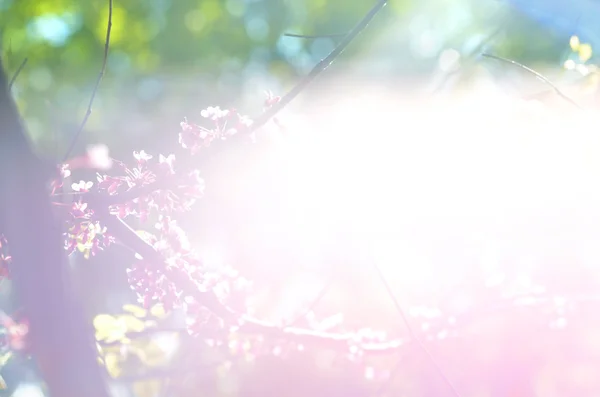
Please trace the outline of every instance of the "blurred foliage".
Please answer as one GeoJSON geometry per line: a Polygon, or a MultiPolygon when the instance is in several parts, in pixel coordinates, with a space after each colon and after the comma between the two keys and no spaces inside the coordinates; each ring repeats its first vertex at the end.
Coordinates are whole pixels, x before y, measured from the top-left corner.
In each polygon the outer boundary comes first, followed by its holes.
{"type": "Polygon", "coordinates": [[[160,324],[165,316],[164,308],[160,305],[153,306],[149,311],[134,305],[127,304],[122,307],[125,313],[115,316],[104,314],[100,314],[95,317],[93,323],[96,330],[96,337],[100,363],[104,365],[108,374],[115,379],[124,376],[140,376],[139,371],[168,365],[175,346],[177,348],[179,332],[163,332],[158,341],[162,341],[162,345],[156,341],[156,335],[160,333],[160,324]]]}
{"type": "MultiPolygon", "coordinates": [[[[248,107],[250,114],[259,112],[260,95],[265,88],[280,93],[305,73],[336,44],[334,39],[305,40],[282,36],[284,32],[321,34],[345,32],[371,7],[370,2],[348,2],[341,0],[151,0],[117,0],[114,4],[111,49],[105,76],[83,139],[108,143],[113,150],[130,150],[131,143],[142,138],[149,145],[159,147],[165,133],[157,128],[156,114],[161,111],[163,119],[176,112],[178,118],[196,113],[202,108],[214,104],[248,107]]],[[[30,61],[19,77],[14,92],[32,134],[42,149],[55,157],[59,157],[83,116],[102,60],[106,29],[108,1],[47,0],[2,0],[0,18],[4,64],[13,73],[25,57],[30,61]]],[[[346,53],[343,59],[358,63],[376,60],[379,64],[388,62],[388,75],[406,71],[419,74],[430,69],[439,53],[446,47],[452,46],[466,52],[478,41],[484,40],[491,29],[502,28],[502,36],[489,43],[503,55],[517,58],[524,62],[531,60],[556,62],[568,44],[568,36],[556,34],[551,27],[536,24],[509,3],[466,0],[435,0],[426,2],[393,1],[368,31],[346,53]]]]}

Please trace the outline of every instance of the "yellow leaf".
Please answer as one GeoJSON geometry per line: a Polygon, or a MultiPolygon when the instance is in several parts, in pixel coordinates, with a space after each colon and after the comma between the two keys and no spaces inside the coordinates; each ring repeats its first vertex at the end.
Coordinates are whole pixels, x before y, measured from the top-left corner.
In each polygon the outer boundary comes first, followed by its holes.
{"type": "Polygon", "coordinates": [[[131,315],[123,315],[118,317],[118,321],[123,324],[127,332],[140,332],[144,330],[145,326],[144,322],[137,318],[131,315]]]}
{"type": "Polygon", "coordinates": [[[142,397],[154,397],[160,395],[161,384],[161,380],[149,380],[145,381],[138,381],[133,384],[133,391],[135,396],[142,397]]]}
{"type": "Polygon", "coordinates": [[[119,357],[123,354],[123,350],[121,346],[117,344],[114,344],[110,345],[106,345],[102,346],[102,351],[100,355],[103,357],[110,354],[115,354],[119,356],[119,357]]]}
{"type": "Polygon", "coordinates": [[[104,358],[105,366],[108,373],[111,377],[115,378],[119,376],[121,372],[120,366],[119,357],[117,354],[113,353],[108,353],[104,358]]]}
{"type": "Polygon", "coordinates": [[[123,306],[123,310],[132,314],[137,317],[145,317],[147,314],[147,310],[144,309],[138,306],[130,304],[126,304],[123,306]]]}
{"type": "Polygon", "coordinates": [[[590,44],[581,44],[578,49],[578,54],[581,61],[584,62],[588,61],[592,56],[593,53],[592,48],[590,44]]]}
{"type": "Polygon", "coordinates": [[[102,341],[106,339],[110,335],[105,331],[107,330],[97,330],[95,334],[95,339],[98,341],[102,341]]]}
{"type": "Polygon", "coordinates": [[[10,358],[12,358],[13,355],[12,352],[8,352],[0,356],[0,367],[6,365],[6,364],[10,358]]]}
{"type": "Polygon", "coordinates": [[[108,331],[107,331],[105,339],[104,338],[105,343],[114,343],[112,342],[120,341],[124,339],[127,331],[125,327],[121,326],[120,328],[114,328],[108,331]]]}
{"type": "Polygon", "coordinates": [[[574,51],[578,51],[580,45],[580,41],[578,37],[579,36],[572,36],[570,39],[570,46],[573,52],[574,51]]]}
{"type": "Polygon", "coordinates": [[[144,230],[136,230],[136,234],[140,237],[147,242],[151,242],[154,238],[154,235],[144,230]]]}
{"type": "Polygon", "coordinates": [[[144,364],[150,367],[154,367],[158,366],[165,365],[169,357],[165,352],[160,346],[153,342],[147,342],[144,346],[140,346],[137,352],[140,359],[144,364]]]}
{"type": "Polygon", "coordinates": [[[164,317],[166,313],[166,312],[163,305],[159,303],[159,304],[154,305],[151,309],[151,315],[155,317],[164,317]]]}
{"type": "Polygon", "coordinates": [[[3,377],[0,374],[0,390],[5,390],[7,387],[7,385],[3,377]]]}
{"type": "Polygon", "coordinates": [[[93,323],[94,326],[97,331],[108,330],[106,329],[114,328],[117,322],[117,321],[113,316],[106,314],[99,314],[94,318],[93,323]]]}

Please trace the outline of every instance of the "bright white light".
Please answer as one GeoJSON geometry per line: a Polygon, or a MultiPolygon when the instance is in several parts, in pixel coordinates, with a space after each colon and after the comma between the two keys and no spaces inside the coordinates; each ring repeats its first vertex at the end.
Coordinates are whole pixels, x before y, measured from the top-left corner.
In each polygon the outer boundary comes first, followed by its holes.
{"type": "Polygon", "coordinates": [[[23,383],[17,387],[13,394],[13,397],[45,397],[43,392],[40,386],[34,384],[28,383],[23,383]]]}
{"type": "MultiPolygon", "coordinates": [[[[595,183],[600,165],[600,135],[583,129],[594,123],[567,114],[553,113],[537,103],[520,101],[497,92],[489,93],[489,86],[482,86],[479,92],[444,102],[419,103],[418,99],[403,102],[380,94],[350,95],[329,102],[308,119],[309,124],[292,123],[290,138],[283,146],[285,164],[282,181],[286,188],[289,211],[294,217],[298,238],[314,241],[339,233],[352,233],[359,243],[372,248],[377,259],[391,278],[409,284],[416,282],[427,284],[459,263],[463,258],[436,254],[439,248],[456,236],[468,241],[470,236],[486,233],[479,241],[488,244],[494,238],[512,240],[503,246],[502,256],[517,264],[534,255],[526,250],[540,251],[545,255],[565,247],[554,233],[539,223],[540,218],[554,227],[577,211],[596,216],[600,215],[600,183],[595,183]]],[[[488,263],[498,262],[482,247],[473,255],[488,263]]],[[[599,233],[580,222],[577,233],[599,233]]]]}
{"type": "Polygon", "coordinates": [[[155,335],[153,338],[153,342],[157,344],[161,350],[163,350],[168,356],[172,356],[177,350],[179,348],[180,342],[177,334],[165,333],[155,335]]]}

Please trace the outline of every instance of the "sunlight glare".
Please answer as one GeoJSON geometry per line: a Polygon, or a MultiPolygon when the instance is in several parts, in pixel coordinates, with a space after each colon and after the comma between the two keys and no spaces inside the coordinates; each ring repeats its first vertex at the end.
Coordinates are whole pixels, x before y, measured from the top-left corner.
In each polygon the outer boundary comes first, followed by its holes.
{"type": "MultiPolygon", "coordinates": [[[[598,186],[587,183],[594,175],[589,166],[591,161],[598,167],[600,163],[593,154],[600,146],[598,137],[578,129],[572,116],[556,117],[538,103],[516,100],[496,91],[488,92],[486,87],[473,94],[450,101],[419,103],[418,99],[401,102],[377,95],[350,95],[316,111],[317,116],[309,118],[310,124],[295,123],[283,147],[285,164],[281,182],[287,190],[288,210],[294,217],[299,234],[308,240],[319,236],[322,241],[340,232],[352,234],[372,250],[375,258],[394,282],[430,284],[442,266],[452,268],[453,262],[435,263],[427,244],[412,237],[415,230],[430,230],[434,237],[438,231],[464,236],[479,235],[485,227],[515,227],[533,215],[553,215],[583,205],[589,205],[600,197],[598,186]]],[[[482,247],[481,260],[489,264],[499,261],[482,247]]],[[[540,235],[534,238],[539,242],[547,236],[540,235]]],[[[498,278],[499,268],[492,269],[498,278]]]]}

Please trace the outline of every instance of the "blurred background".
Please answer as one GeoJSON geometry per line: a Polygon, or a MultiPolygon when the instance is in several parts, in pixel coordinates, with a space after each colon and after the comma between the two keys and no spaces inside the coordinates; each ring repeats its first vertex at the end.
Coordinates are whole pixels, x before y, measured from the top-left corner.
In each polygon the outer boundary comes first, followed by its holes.
{"type": "MultiPolygon", "coordinates": [[[[217,268],[230,266],[255,283],[251,302],[256,316],[276,322],[296,318],[327,286],[327,294],[313,310],[313,321],[328,321],[339,333],[367,329],[384,330],[389,338],[409,336],[372,265],[375,260],[388,279],[417,332],[463,396],[596,396],[600,385],[594,373],[600,363],[597,309],[600,254],[600,190],[596,186],[600,140],[595,134],[593,110],[598,98],[595,48],[600,44],[600,2],[593,0],[390,0],[388,5],[327,71],[279,116],[285,132],[270,124],[259,133],[256,145],[227,148],[197,163],[206,181],[206,196],[181,222],[206,262],[217,268]],[[517,65],[482,57],[483,52],[511,59],[543,73],[585,109],[580,111],[558,96],[552,87],[517,65]]],[[[209,106],[232,107],[251,117],[261,114],[266,90],[282,96],[334,48],[341,37],[295,38],[284,34],[323,35],[345,33],[373,6],[372,1],[310,0],[114,0],[109,58],[90,118],[76,147],[77,154],[93,143],[107,144],[114,158],[131,162],[133,150],[166,155],[177,150],[180,121],[202,122],[200,111],[209,106]]],[[[422,352],[409,344],[399,353],[348,360],[329,351],[223,356],[180,331],[148,338],[135,350],[114,343],[103,353],[118,396],[286,396],[451,395],[422,352]]],[[[108,0],[0,0],[0,20],[3,63],[11,75],[28,59],[12,90],[36,147],[49,159],[61,160],[84,115],[102,63],[108,13],[108,0]]],[[[105,325],[125,318],[123,305],[138,305],[124,274],[132,259],[129,253],[117,247],[88,260],[75,256],[72,267],[90,319],[105,312],[113,316],[105,325]]],[[[2,367],[6,395],[37,396],[43,393],[30,363],[13,357],[2,367]]],[[[19,312],[8,279],[0,287],[3,310],[11,315],[19,312]]],[[[171,329],[180,323],[176,314],[157,321],[171,329]]]]}
{"type": "MultiPolygon", "coordinates": [[[[336,37],[305,40],[283,36],[286,32],[312,35],[342,33],[350,29],[371,6],[370,2],[320,1],[247,1],[243,0],[213,1],[137,1],[130,0],[115,2],[110,57],[84,140],[105,142],[118,151],[128,152],[141,138],[152,147],[165,140],[166,129],[175,129],[183,115],[190,117],[208,105],[235,106],[252,115],[259,112],[264,89],[282,93],[308,71],[336,45],[336,37]]],[[[442,64],[442,69],[452,69],[451,60],[457,56],[472,57],[484,50],[535,66],[546,65],[560,68],[572,53],[568,42],[572,35],[579,35],[582,43],[593,43],[598,37],[594,21],[587,21],[599,8],[593,0],[578,0],[567,7],[557,0],[441,1],[416,2],[404,0],[391,2],[374,24],[346,52],[331,75],[349,70],[373,80],[385,81],[408,76],[412,79],[425,80],[442,64]]],[[[108,2],[3,0],[0,4],[2,23],[2,44],[5,67],[13,73],[26,57],[28,64],[15,85],[14,94],[39,146],[49,153],[64,151],[65,143],[85,113],[89,96],[102,62],[106,28],[108,2]]]]}

